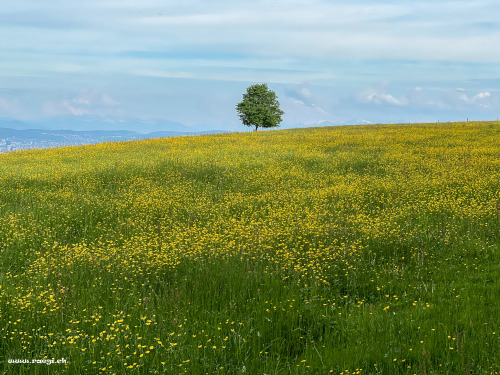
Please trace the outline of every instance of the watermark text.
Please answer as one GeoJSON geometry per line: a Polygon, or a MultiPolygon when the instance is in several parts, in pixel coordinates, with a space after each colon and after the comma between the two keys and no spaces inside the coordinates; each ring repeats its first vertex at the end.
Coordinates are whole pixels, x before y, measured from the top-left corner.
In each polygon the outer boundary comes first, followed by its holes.
{"type": "Polygon", "coordinates": [[[53,358],[51,359],[8,359],[7,363],[12,364],[44,364],[48,365],[57,364],[66,364],[67,362],[68,361],[64,358],[58,359],[57,360],[53,358]]]}

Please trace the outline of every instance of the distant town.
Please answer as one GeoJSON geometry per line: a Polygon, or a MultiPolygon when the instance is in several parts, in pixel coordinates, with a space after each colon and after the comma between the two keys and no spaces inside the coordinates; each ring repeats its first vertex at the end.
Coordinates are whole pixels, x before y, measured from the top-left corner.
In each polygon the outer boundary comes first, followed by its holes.
{"type": "Polygon", "coordinates": [[[119,134],[120,132],[93,132],[89,131],[85,132],[69,131],[25,130],[19,130],[4,128],[0,128],[0,153],[28,149],[40,149],[54,147],[58,147],[87,144],[91,144],[109,141],[131,140],[136,139],[145,138],[146,135],[130,132],[122,132],[124,134],[119,134]]]}
{"type": "Polygon", "coordinates": [[[86,131],[58,130],[55,131],[35,129],[25,130],[21,130],[6,128],[0,128],[0,153],[30,149],[38,149],[100,143],[104,142],[137,140],[141,139],[203,134],[221,132],[223,131],[193,132],[162,131],[145,134],[130,131],[100,131],[102,130],[86,131]]]}
{"type": "Polygon", "coordinates": [[[29,149],[38,149],[100,143],[104,142],[136,140],[151,138],[156,138],[216,133],[226,132],[219,130],[209,130],[205,131],[189,127],[180,123],[159,119],[144,120],[129,118],[120,118],[92,116],[86,115],[81,116],[63,115],[48,118],[44,120],[34,121],[22,121],[11,118],[0,118],[0,153],[29,149]]]}

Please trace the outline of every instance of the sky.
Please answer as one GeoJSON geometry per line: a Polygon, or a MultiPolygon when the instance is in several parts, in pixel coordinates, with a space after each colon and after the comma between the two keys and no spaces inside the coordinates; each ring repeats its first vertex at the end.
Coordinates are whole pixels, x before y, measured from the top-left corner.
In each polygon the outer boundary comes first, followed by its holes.
{"type": "Polygon", "coordinates": [[[282,127],[311,126],[322,124],[457,121],[468,120],[496,120],[500,114],[500,2],[491,0],[366,0],[254,0],[250,1],[234,0],[93,0],[79,1],[57,0],[2,0],[0,7],[0,118],[35,122],[63,116],[76,119],[85,117],[112,118],[161,119],[182,123],[195,130],[215,129],[245,131],[235,109],[247,87],[257,83],[266,83],[277,95],[284,113],[282,127]]]}

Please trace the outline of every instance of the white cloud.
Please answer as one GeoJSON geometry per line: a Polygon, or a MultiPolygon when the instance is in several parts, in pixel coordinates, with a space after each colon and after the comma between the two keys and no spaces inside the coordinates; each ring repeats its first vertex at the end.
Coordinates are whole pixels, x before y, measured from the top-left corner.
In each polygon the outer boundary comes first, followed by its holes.
{"type": "Polygon", "coordinates": [[[43,105],[43,112],[47,115],[51,116],[69,114],[80,116],[85,115],[90,113],[89,109],[80,107],[74,105],[71,100],[63,100],[58,103],[50,102],[45,102],[43,105]]]}
{"type": "Polygon", "coordinates": [[[491,93],[489,92],[481,92],[471,97],[470,98],[467,94],[467,90],[463,89],[457,89],[457,97],[464,103],[473,105],[474,104],[479,104],[484,106],[485,104],[485,100],[486,100],[492,97],[491,93]]]}
{"type": "Polygon", "coordinates": [[[368,88],[359,93],[357,97],[360,102],[381,105],[386,105],[403,106],[407,104],[407,100],[405,98],[401,99],[398,99],[392,95],[385,92],[385,90],[383,89],[368,88]]]}
{"type": "Polygon", "coordinates": [[[82,98],[73,98],[72,100],[71,98],[71,103],[78,104],[89,105],[90,103],[88,99],[82,98]]]}
{"type": "Polygon", "coordinates": [[[460,88],[453,89],[433,89],[425,90],[426,96],[425,104],[423,104],[422,100],[418,101],[410,99],[410,104],[432,109],[454,111],[461,111],[490,110],[496,108],[500,108],[500,103],[499,98],[492,90],[476,92],[470,92],[470,89],[460,88]],[[441,94],[437,97],[436,95],[431,95],[431,90],[436,94],[441,94]]]}
{"type": "Polygon", "coordinates": [[[306,82],[292,87],[285,90],[285,95],[291,98],[298,103],[305,105],[311,106],[314,99],[309,89],[310,84],[306,82]]]}
{"type": "Polygon", "coordinates": [[[11,110],[17,106],[19,104],[15,101],[9,101],[5,99],[1,98],[0,99],[0,108],[6,110],[11,110]]]}
{"type": "Polygon", "coordinates": [[[473,103],[474,102],[483,99],[490,98],[492,96],[491,93],[487,92],[480,92],[472,98],[473,103]]]}
{"type": "Polygon", "coordinates": [[[7,115],[15,115],[19,112],[20,108],[20,105],[18,100],[13,100],[13,101],[2,98],[0,98],[0,111],[4,111],[7,115]]]}
{"type": "Polygon", "coordinates": [[[45,102],[43,106],[44,114],[51,115],[71,114],[73,115],[80,116],[90,114],[101,114],[112,113],[107,109],[120,105],[107,94],[96,91],[88,90],[82,90],[75,96],[69,99],[64,99],[58,102],[45,102]]]}
{"type": "Polygon", "coordinates": [[[103,105],[108,106],[114,106],[119,104],[117,101],[113,100],[110,96],[106,94],[102,94],[101,97],[101,101],[103,105]]]}
{"type": "Polygon", "coordinates": [[[484,109],[489,109],[493,107],[493,104],[491,100],[492,96],[490,92],[481,92],[477,94],[470,100],[472,104],[479,105],[479,107],[483,108],[484,109]]]}
{"type": "Polygon", "coordinates": [[[324,114],[328,113],[326,112],[319,103],[319,99],[314,96],[309,89],[310,84],[306,82],[291,88],[285,89],[285,94],[288,100],[295,106],[305,108],[303,107],[308,107],[315,110],[315,111],[324,114]]]}
{"type": "Polygon", "coordinates": [[[63,100],[61,103],[62,107],[67,110],[68,113],[79,116],[86,114],[89,114],[90,112],[87,108],[78,107],[72,104],[81,104],[83,103],[77,103],[73,100],[69,101],[70,100],[63,100]]]}
{"type": "Polygon", "coordinates": [[[303,107],[301,106],[306,106],[306,104],[301,100],[290,97],[289,99],[291,102],[292,103],[296,106],[303,107]]]}
{"type": "Polygon", "coordinates": [[[107,94],[94,90],[81,90],[77,95],[71,99],[71,102],[75,104],[87,106],[101,107],[104,106],[114,106],[119,104],[107,94]]]}
{"type": "Polygon", "coordinates": [[[311,92],[305,87],[303,87],[300,91],[301,95],[305,98],[311,98],[312,96],[311,92]]]}

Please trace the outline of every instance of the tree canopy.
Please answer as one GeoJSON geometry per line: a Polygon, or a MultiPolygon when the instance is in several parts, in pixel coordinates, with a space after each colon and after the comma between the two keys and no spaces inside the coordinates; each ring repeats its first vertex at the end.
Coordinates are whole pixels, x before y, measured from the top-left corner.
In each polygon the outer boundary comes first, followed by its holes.
{"type": "Polygon", "coordinates": [[[267,84],[255,84],[247,88],[247,92],[243,96],[243,100],[237,104],[236,109],[243,124],[247,126],[255,126],[255,132],[260,127],[265,128],[278,127],[282,120],[281,116],[285,113],[279,108],[280,105],[275,92],[269,89],[267,84]]]}

